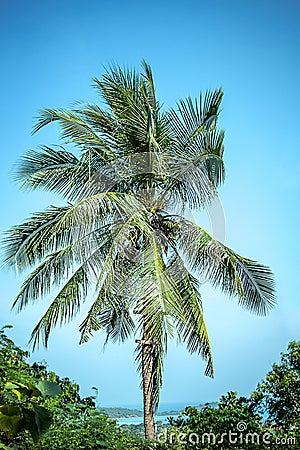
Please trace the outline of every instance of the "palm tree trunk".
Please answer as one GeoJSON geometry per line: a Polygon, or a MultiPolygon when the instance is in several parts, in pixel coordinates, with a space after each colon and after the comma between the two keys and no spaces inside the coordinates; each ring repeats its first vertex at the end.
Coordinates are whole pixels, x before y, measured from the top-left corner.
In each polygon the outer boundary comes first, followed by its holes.
{"type": "Polygon", "coordinates": [[[154,363],[153,348],[153,344],[145,339],[145,333],[144,338],[142,342],[142,376],[143,392],[144,414],[144,419],[145,437],[149,439],[155,439],[154,411],[153,386],[153,367],[154,363]]]}

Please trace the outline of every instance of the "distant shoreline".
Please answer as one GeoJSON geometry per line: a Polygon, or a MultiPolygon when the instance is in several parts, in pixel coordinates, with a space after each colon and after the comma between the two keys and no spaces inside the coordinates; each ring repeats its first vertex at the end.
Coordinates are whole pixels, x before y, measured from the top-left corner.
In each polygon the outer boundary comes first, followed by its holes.
{"type": "MultiPolygon", "coordinates": [[[[134,409],[119,407],[102,407],[98,410],[112,418],[117,419],[142,418],[143,418],[143,411],[138,409],[134,409]]],[[[180,412],[184,411],[185,407],[181,409],[175,410],[158,411],[155,415],[158,416],[172,416],[179,415],[180,412]]],[[[209,402],[211,403],[200,404],[196,406],[192,406],[198,409],[202,409],[207,406],[213,408],[217,406],[217,402],[209,402]]]]}

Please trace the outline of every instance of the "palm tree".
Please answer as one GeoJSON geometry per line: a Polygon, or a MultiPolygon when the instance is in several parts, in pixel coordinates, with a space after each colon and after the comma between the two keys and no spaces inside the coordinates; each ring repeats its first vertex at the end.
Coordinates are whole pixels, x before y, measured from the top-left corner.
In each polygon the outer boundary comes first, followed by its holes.
{"type": "Polygon", "coordinates": [[[151,69],[147,63],[143,62],[143,73],[111,66],[100,80],[94,80],[105,106],[81,104],[71,110],[45,109],[41,111],[33,132],[52,122],[58,122],[64,142],[70,148],[41,146],[38,150],[30,150],[22,158],[15,175],[24,189],[43,189],[60,194],[66,201],[65,206],[51,206],[45,211],[34,214],[24,223],[8,231],[5,240],[5,263],[19,271],[31,268],[31,272],[24,282],[12,306],[20,311],[29,304],[58,290],[45,313],[33,330],[30,341],[34,348],[41,343],[46,347],[51,329],[74,318],[85,300],[90,301],[90,308],[80,327],[81,343],[85,342],[97,331],[103,329],[114,343],[136,335],[136,359],[142,380],[145,434],[147,438],[155,438],[154,413],[158,405],[162,383],[163,365],[169,338],[185,343],[189,352],[199,354],[207,362],[206,375],[213,376],[212,353],[204,320],[198,279],[201,275],[230,296],[235,296],[242,307],[264,316],[275,301],[272,273],[267,267],[239,255],[214,238],[193,220],[186,217],[185,209],[196,210],[211,204],[225,175],[223,159],[223,131],[216,126],[223,93],[221,89],[209,92],[195,101],[190,98],[178,102],[177,108],[164,111],[157,100],[151,69]]]}

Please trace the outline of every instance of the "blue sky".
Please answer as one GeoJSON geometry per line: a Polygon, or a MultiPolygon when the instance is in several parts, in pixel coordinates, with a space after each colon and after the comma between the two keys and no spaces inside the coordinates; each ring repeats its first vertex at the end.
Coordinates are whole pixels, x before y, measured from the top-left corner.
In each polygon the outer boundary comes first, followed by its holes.
{"type": "MultiPolygon", "coordinates": [[[[20,192],[11,177],[13,166],[24,151],[37,145],[58,143],[59,136],[55,127],[45,129],[31,137],[31,128],[38,110],[43,107],[69,107],[74,100],[98,101],[97,94],[92,88],[91,76],[100,77],[104,67],[112,62],[138,67],[144,57],[153,68],[159,98],[166,107],[175,105],[176,100],[187,95],[197,96],[199,91],[222,86],[225,94],[220,122],[226,133],[225,146],[226,182],[219,192],[226,217],[226,243],[240,253],[271,266],[275,274],[279,306],[265,318],[258,318],[239,308],[234,300],[229,299],[205,285],[203,289],[204,309],[215,358],[215,380],[203,376],[204,365],[199,358],[189,356],[183,347],[170,346],[161,402],[195,402],[215,400],[230,389],[244,395],[250,393],[292,339],[299,340],[300,303],[299,298],[299,246],[298,242],[300,178],[299,134],[300,74],[300,3],[296,0],[266,0],[166,1],[146,3],[135,1],[75,1],[53,2],[0,0],[1,96],[0,106],[1,158],[1,231],[24,220],[30,213],[44,208],[57,200],[49,194],[20,192]]],[[[109,345],[106,351],[102,352],[103,337],[99,335],[86,345],[78,346],[77,322],[54,332],[47,351],[41,350],[32,355],[32,360],[47,360],[51,369],[80,383],[83,395],[90,395],[92,386],[98,386],[100,403],[120,405],[137,403],[142,401],[133,359],[133,343],[120,346],[109,345]]],[[[22,279],[2,270],[0,276],[1,290],[0,323],[15,325],[10,334],[20,346],[25,346],[31,330],[46,306],[45,301],[19,315],[11,314],[9,309],[22,279]]]]}

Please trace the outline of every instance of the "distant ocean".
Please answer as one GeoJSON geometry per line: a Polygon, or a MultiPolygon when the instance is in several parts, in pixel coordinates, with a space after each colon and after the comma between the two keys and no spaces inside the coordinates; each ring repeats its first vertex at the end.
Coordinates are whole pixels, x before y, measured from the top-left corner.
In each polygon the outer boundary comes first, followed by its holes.
{"type": "MultiPolygon", "coordinates": [[[[197,406],[202,403],[200,402],[187,402],[165,403],[161,403],[159,406],[158,411],[161,412],[176,411],[180,411],[184,410],[188,406],[197,406]]],[[[120,425],[137,425],[143,423],[143,417],[129,417],[117,419],[120,425]]],[[[125,404],[123,405],[118,405],[118,407],[122,407],[130,409],[136,409],[142,411],[144,406],[141,404],[125,404]]],[[[172,415],[168,414],[164,415],[155,416],[155,422],[160,421],[167,424],[167,418],[172,415]]],[[[171,416],[177,419],[178,415],[171,416]]]]}
{"type": "MultiPolygon", "coordinates": [[[[115,419],[117,420],[119,425],[138,425],[143,423],[143,417],[133,417],[129,418],[125,418],[115,419]]],[[[178,416],[179,415],[174,416],[168,415],[164,416],[155,416],[154,419],[156,424],[159,420],[160,421],[163,423],[168,423],[167,417],[172,417],[177,418],[178,416]]]]}
{"type": "MultiPolygon", "coordinates": [[[[200,401],[196,402],[192,402],[163,402],[159,404],[158,412],[170,411],[172,410],[179,411],[183,410],[188,406],[197,406],[201,404],[203,404],[204,403],[200,401]]],[[[122,408],[135,409],[143,411],[143,405],[140,403],[136,403],[134,404],[121,404],[115,405],[117,404],[106,405],[102,407],[122,408]]]]}

